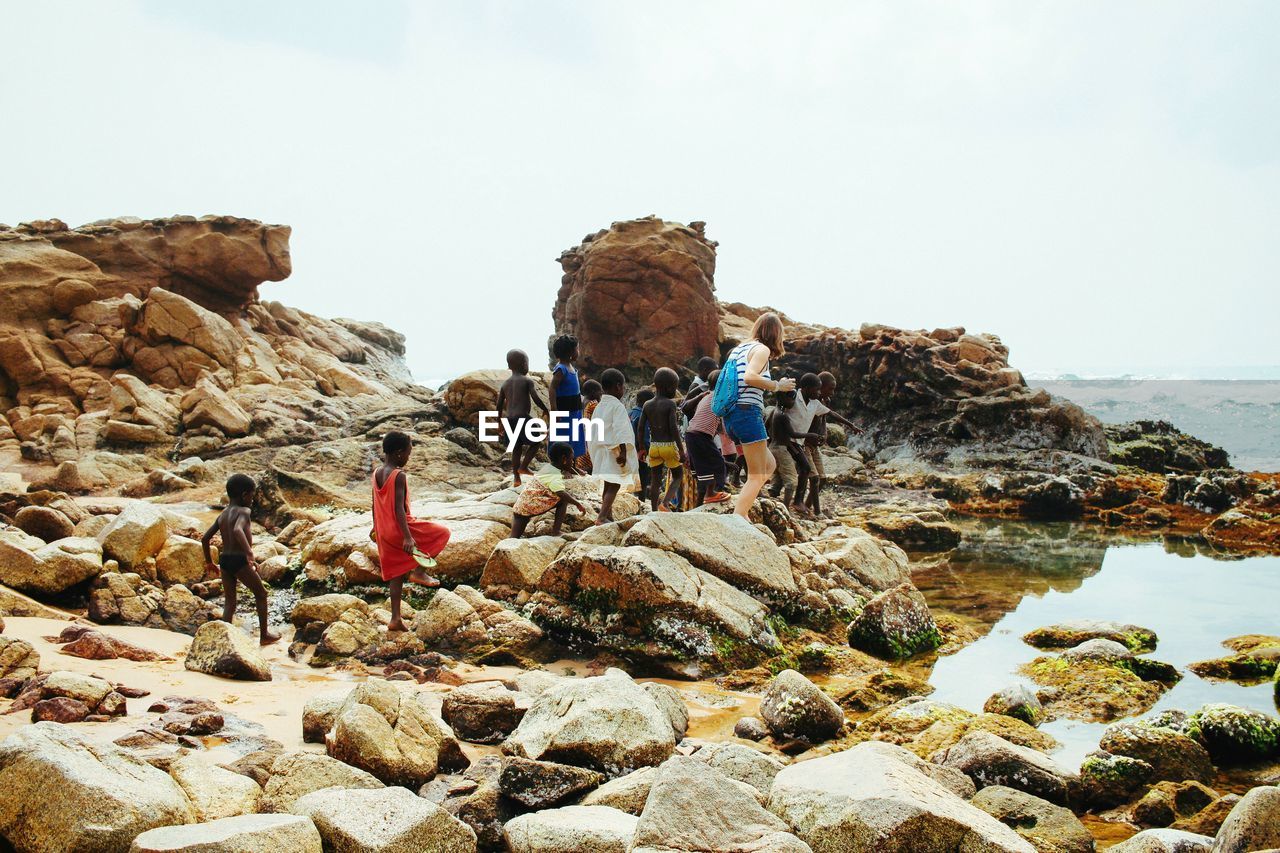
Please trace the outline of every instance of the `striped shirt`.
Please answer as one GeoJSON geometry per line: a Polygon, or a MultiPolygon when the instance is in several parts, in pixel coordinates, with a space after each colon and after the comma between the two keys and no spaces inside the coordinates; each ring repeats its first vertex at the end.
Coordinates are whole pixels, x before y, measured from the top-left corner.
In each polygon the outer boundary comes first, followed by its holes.
{"type": "MultiPolygon", "coordinates": [[[[758,341],[750,340],[736,346],[730,353],[726,360],[737,360],[738,406],[752,406],[762,409],[764,408],[763,390],[747,384],[746,379],[749,355],[756,346],[765,346],[758,341]]],[[[765,379],[771,379],[770,369],[767,362],[761,374],[765,379]]]]}
{"type": "Polygon", "coordinates": [[[687,432],[695,432],[713,436],[720,431],[720,420],[713,412],[711,406],[713,394],[707,394],[698,402],[694,414],[688,424],[687,432]]]}

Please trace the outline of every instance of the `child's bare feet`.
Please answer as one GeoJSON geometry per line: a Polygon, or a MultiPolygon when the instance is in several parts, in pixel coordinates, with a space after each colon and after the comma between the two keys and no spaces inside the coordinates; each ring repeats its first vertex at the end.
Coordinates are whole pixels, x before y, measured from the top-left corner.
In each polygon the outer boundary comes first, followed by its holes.
{"type": "Polygon", "coordinates": [[[281,639],[281,635],[270,631],[265,631],[260,633],[260,645],[266,646],[274,643],[281,639]]]}
{"type": "Polygon", "coordinates": [[[404,633],[407,629],[402,620],[396,620],[388,623],[387,628],[387,633],[404,633]]]}
{"type": "Polygon", "coordinates": [[[429,588],[437,588],[441,585],[438,579],[425,573],[418,569],[414,569],[407,577],[410,582],[429,588]]]}

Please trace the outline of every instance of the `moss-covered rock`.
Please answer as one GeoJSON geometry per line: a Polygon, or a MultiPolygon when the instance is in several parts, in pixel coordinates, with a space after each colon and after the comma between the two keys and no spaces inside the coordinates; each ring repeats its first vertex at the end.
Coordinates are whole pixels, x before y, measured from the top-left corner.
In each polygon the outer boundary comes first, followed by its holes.
{"type": "Polygon", "coordinates": [[[1099,748],[1114,755],[1125,756],[1143,761],[1152,767],[1154,780],[1184,781],[1189,779],[1207,783],[1213,781],[1214,769],[1208,751],[1198,742],[1182,732],[1160,724],[1163,720],[1157,718],[1149,721],[1132,721],[1115,724],[1106,730],[1099,742],[1099,748]]]}
{"type": "Polygon", "coordinates": [[[1280,756],[1280,721],[1263,713],[1227,704],[1210,704],[1203,707],[1188,717],[1186,723],[1187,734],[1204,744],[1215,765],[1230,766],[1266,760],[1280,756]]]}
{"type": "Polygon", "coordinates": [[[1032,726],[1037,726],[1045,719],[1045,711],[1036,693],[1023,684],[1015,684],[1002,689],[988,698],[984,704],[983,709],[986,713],[1001,714],[1018,719],[1032,726]]]}
{"type": "Polygon", "coordinates": [[[834,694],[835,700],[844,708],[854,711],[876,711],[904,698],[916,696],[924,696],[933,692],[934,687],[927,682],[908,673],[891,669],[883,669],[860,678],[854,683],[834,694]]]}
{"type": "Polygon", "coordinates": [[[1191,663],[1187,667],[1195,674],[1205,678],[1239,681],[1245,683],[1259,683],[1275,676],[1280,659],[1280,637],[1268,635],[1246,635],[1229,639],[1222,644],[1236,653],[1224,657],[1191,663]]]}
{"type": "Polygon", "coordinates": [[[1138,758],[1098,751],[1087,756],[1082,762],[1079,773],[1080,777],[1079,796],[1081,806],[1089,808],[1107,808],[1127,802],[1143,789],[1156,773],[1151,764],[1138,758]]]}
{"type": "Polygon", "coordinates": [[[1053,692],[1045,701],[1046,710],[1055,715],[1096,722],[1105,722],[1146,712],[1153,706],[1169,687],[1165,681],[1143,678],[1154,670],[1161,676],[1177,675],[1172,667],[1138,658],[1115,660],[1060,656],[1041,656],[1022,667],[1019,671],[1041,687],[1052,688],[1053,692]]]}
{"type": "Polygon", "coordinates": [[[1158,640],[1157,634],[1150,629],[1137,625],[1099,620],[1071,620],[1036,629],[1023,636],[1024,642],[1041,649],[1070,648],[1093,639],[1106,639],[1120,643],[1136,653],[1143,653],[1155,650],[1158,640]]]}
{"type": "Polygon", "coordinates": [[[1014,718],[996,714],[976,714],[945,702],[912,696],[875,713],[859,724],[851,739],[854,743],[866,740],[880,740],[900,745],[925,758],[937,751],[952,746],[971,731],[985,731],[1018,745],[1048,752],[1060,745],[1054,738],[1014,718]]]}
{"type": "Polygon", "coordinates": [[[903,583],[872,598],[848,626],[847,638],[850,646],[891,660],[899,660],[936,649],[942,644],[942,636],[921,593],[909,583],[903,583]]]}

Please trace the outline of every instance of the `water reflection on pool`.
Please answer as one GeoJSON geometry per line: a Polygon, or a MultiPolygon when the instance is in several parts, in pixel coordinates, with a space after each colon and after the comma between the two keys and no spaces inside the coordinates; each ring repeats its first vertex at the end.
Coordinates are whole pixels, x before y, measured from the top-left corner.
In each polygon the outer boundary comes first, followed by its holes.
{"type": "MultiPolygon", "coordinates": [[[[916,570],[915,581],[933,606],[969,616],[991,626],[990,633],[956,653],[939,659],[929,680],[937,690],[931,697],[977,711],[994,691],[1022,679],[1016,673],[1018,667],[1043,653],[1022,642],[1022,635],[1035,628],[1070,619],[1089,618],[1133,623],[1154,629],[1159,636],[1159,647],[1149,656],[1176,665],[1185,677],[1161,698],[1154,710],[1170,708],[1194,709],[1208,702],[1227,702],[1276,714],[1271,683],[1252,686],[1205,680],[1185,670],[1187,663],[1228,654],[1220,643],[1229,637],[1251,633],[1280,634],[1280,556],[1221,560],[1186,545],[1103,538],[1095,527],[1005,522],[967,525],[965,544],[943,564],[916,570]]],[[[1106,725],[1061,719],[1041,726],[1065,745],[1055,756],[1072,767],[1094,748],[1106,725]]]]}

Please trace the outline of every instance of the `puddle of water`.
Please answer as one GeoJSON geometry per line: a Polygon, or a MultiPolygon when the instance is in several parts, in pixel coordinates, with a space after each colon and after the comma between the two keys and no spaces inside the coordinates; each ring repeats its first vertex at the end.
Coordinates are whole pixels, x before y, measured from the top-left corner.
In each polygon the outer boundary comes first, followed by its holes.
{"type": "MultiPolygon", "coordinates": [[[[929,679],[937,691],[930,697],[979,711],[988,696],[1019,679],[1016,669],[1043,653],[1020,640],[1031,629],[1070,619],[1089,618],[1133,623],[1153,629],[1160,636],[1157,650],[1149,656],[1183,669],[1183,679],[1163,696],[1153,710],[1172,708],[1193,710],[1208,702],[1225,702],[1276,714],[1270,682],[1252,686],[1205,680],[1185,670],[1187,663],[1228,654],[1221,641],[1247,633],[1280,633],[1275,602],[1280,599],[1280,556],[1220,560],[1184,547],[1168,549],[1160,542],[1104,541],[1093,531],[1068,525],[988,523],[968,529],[966,543],[948,562],[918,571],[914,579],[932,606],[971,616],[992,627],[986,635],[955,654],[938,659],[929,679]]],[[[1094,748],[1106,725],[1063,719],[1041,726],[1064,744],[1057,757],[1068,766],[1075,766],[1094,748]]]]}

